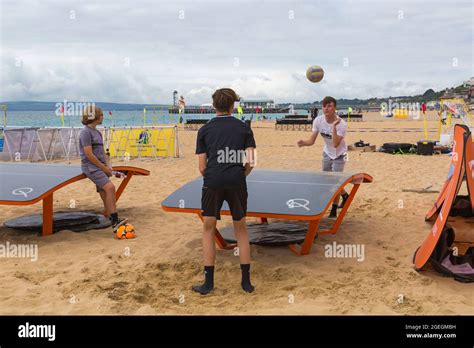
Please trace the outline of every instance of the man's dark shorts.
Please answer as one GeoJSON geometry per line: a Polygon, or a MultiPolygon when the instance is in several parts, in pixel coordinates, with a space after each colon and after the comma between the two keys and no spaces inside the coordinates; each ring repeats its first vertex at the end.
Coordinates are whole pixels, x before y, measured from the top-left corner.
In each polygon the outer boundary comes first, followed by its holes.
{"type": "Polygon", "coordinates": [[[215,189],[203,186],[202,190],[201,207],[203,216],[214,217],[218,220],[220,220],[220,211],[224,200],[228,203],[233,220],[234,221],[239,221],[246,216],[247,208],[247,201],[248,195],[246,186],[236,187],[238,188],[222,189],[215,189]]]}
{"type": "Polygon", "coordinates": [[[101,170],[97,168],[97,169],[82,168],[83,173],[94,183],[96,184],[96,188],[97,192],[103,191],[103,187],[110,181],[109,177],[101,170]]]}

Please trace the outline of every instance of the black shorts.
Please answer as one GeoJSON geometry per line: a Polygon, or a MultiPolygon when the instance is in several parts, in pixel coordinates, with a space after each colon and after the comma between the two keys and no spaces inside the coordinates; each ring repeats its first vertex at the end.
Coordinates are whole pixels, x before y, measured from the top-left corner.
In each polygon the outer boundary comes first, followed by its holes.
{"type": "Polygon", "coordinates": [[[202,214],[203,216],[214,217],[218,220],[220,220],[220,212],[224,200],[228,203],[233,220],[238,221],[246,216],[247,208],[247,201],[248,195],[246,186],[228,189],[215,189],[203,186],[202,191],[201,204],[202,214]]]}

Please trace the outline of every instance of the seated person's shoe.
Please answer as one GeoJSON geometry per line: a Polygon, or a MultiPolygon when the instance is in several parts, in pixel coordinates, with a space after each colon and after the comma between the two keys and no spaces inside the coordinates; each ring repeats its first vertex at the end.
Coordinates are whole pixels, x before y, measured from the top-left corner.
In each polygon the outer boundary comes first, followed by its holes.
{"type": "Polygon", "coordinates": [[[335,204],[333,204],[332,207],[331,212],[330,210],[329,218],[336,218],[337,216],[337,210],[338,206],[335,204]]]}
{"type": "Polygon", "coordinates": [[[127,223],[128,221],[128,219],[124,218],[126,219],[120,219],[117,223],[113,224],[112,223],[112,227],[113,233],[117,233],[116,232],[120,226],[121,226],[127,223]]]}
{"type": "Polygon", "coordinates": [[[343,195],[342,196],[342,201],[340,205],[339,204],[339,208],[343,208],[349,196],[349,194],[347,193],[343,195]]]}

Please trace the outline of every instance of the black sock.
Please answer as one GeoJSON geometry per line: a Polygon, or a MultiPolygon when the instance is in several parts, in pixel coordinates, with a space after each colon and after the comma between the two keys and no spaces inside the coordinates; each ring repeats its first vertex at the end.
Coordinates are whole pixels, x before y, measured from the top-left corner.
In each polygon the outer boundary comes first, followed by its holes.
{"type": "Polygon", "coordinates": [[[205,279],[205,283],[201,285],[196,285],[192,287],[192,290],[199,293],[203,295],[207,294],[213,290],[214,286],[214,266],[206,266],[204,267],[205,279]]]}
{"type": "Polygon", "coordinates": [[[241,285],[243,290],[249,293],[253,292],[254,290],[254,286],[251,285],[250,278],[250,264],[240,264],[242,275],[241,285]]]}
{"type": "Polygon", "coordinates": [[[111,215],[110,213],[110,218],[109,218],[112,224],[113,225],[114,225],[119,222],[118,215],[118,213],[112,213],[111,215]]]}
{"type": "Polygon", "coordinates": [[[338,206],[337,204],[333,204],[332,207],[331,211],[329,216],[336,216],[337,214],[337,210],[338,206]]]}
{"type": "Polygon", "coordinates": [[[349,196],[350,195],[346,192],[345,194],[342,194],[342,202],[339,206],[339,208],[343,208],[349,196]]]}

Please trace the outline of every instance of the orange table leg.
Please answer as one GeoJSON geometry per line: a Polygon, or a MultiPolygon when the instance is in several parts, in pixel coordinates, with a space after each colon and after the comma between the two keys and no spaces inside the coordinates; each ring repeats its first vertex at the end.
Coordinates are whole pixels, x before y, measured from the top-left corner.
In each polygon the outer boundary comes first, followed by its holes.
{"type": "Polygon", "coordinates": [[[122,181],[119,187],[116,191],[116,200],[117,202],[122,193],[128,184],[134,173],[130,171],[128,171],[125,178],[122,181]]]}
{"type": "Polygon", "coordinates": [[[53,231],[53,194],[51,193],[50,195],[46,196],[43,200],[43,213],[42,234],[43,236],[50,235],[52,235],[53,231]]]}
{"type": "Polygon", "coordinates": [[[360,185],[361,184],[354,184],[349,196],[341,211],[340,211],[335,223],[331,230],[332,235],[333,234],[337,233],[339,227],[351,203],[354,198],[357,191],[360,185]]]}
{"type": "Polygon", "coordinates": [[[354,198],[357,191],[360,185],[361,184],[354,184],[354,185],[344,206],[340,212],[333,226],[329,229],[319,231],[318,233],[322,235],[329,234],[336,234],[349,207],[354,198]]]}
{"type": "Polygon", "coordinates": [[[312,220],[309,224],[308,230],[304,241],[301,245],[295,244],[290,244],[289,247],[291,251],[300,256],[302,255],[306,255],[310,253],[312,246],[313,243],[317,233],[318,227],[320,220],[312,220]]]}
{"type": "MultiPolygon", "coordinates": [[[[226,250],[230,250],[234,249],[237,245],[236,243],[232,243],[232,244],[226,242],[224,238],[222,236],[217,228],[215,230],[215,236],[214,234],[215,241],[219,248],[222,249],[226,250]]],[[[202,222],[203,220],[203,216],[200,214],[198,214],[198,218],[199,217],[202,222]]]]}
{"type": "Polygon", "coordinates": [[[220,249],[228,250],[232,250],[238,245],[235,243],[227,243],[220,233],[216,227],[215,234],[215,239],[216,243],[220,249]]]}
{"type": "Polygon", "coordinates": [[[261,223],[263,224],[267,223],[268,225],[268,219],[263,217],[261,219],[261,223]]]}

